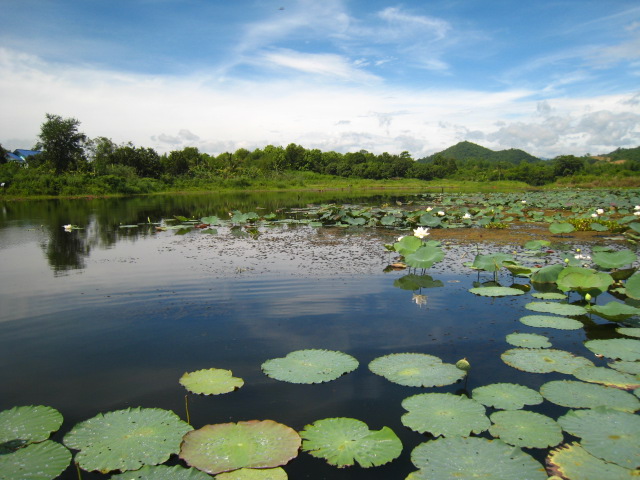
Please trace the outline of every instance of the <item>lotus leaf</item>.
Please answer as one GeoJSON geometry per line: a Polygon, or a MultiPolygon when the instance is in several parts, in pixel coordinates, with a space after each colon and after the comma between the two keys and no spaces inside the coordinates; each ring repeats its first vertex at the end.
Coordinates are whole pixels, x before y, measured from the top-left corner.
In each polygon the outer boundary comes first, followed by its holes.
{"type": "Polygon", "coordinates": [[[571,408],[592,408],[604,406],[624,411],[633,412],[640,409],[640,400],[630,393],[618,389],[595,384],[568,380],[546,382],[542,385],[540,391],[543,397],[555,404],[571,408]]]}
{"type": "Polygon", "coordinates": [[[636,272],[628,279],[625,285],[625,289],[627,296],[636,300],[640,300],[640,272],[636,272]]]}
{"type": "Polygon", "coordinates": [[[536,250],[544,247],[548,247],[551,243],[550,241],[546,240],[531,240],[527,242],[526,242],[524,246],[524,248],[531,250],[536,250]]]}
{"type": "Polygon", "coordinates": [[[543,300],[563,300],[567,298],[567,295],[563,293],[549,292],[533,292],[535,293],[531,293],[532,297],[543,300]]]}
{"type": "MultiPolygon", "coordinates": [[[[280,467],[275,468],[265,469],[256,469],[244,468],[229,472],[220,473],[214,477],[218,480],[287,480],[288,478],[287,473],[280,467]]],[[[206,477],[209,479],[212,477],[206,477]]]]}
{"type": "Polygon", "coordinates": [[[435,280],[429,275],[420,275],[410,274],[399,278],[394,281],[394,287],[398,287],[405,290],[417,290],[421,288],[429,288],[442,287],[444,286],[443,282],[439,280],[435,280]]]}
{"type": "Polygon", "coordinates": [[[222,369],[210,368],[186,373],[180,378],[179,382],[188,390],[193,393],[199,394],[212,395],[227,393],[243,386],[244,382],[241,378],[233,377],[231,371],[222,369]]]}
{"type": "Polygon", "coordinates": [[[633,264],[637,259],[637,255],[630,250],[626,249],[614,252],[594,252],[592,255],[592,261],[602,268],[607,269],[618,269],[624,267],[622,266],[633,264]]]}
{"type": "Polygon", "coordinates": [[[137,471],[118,474],[111,476],[109,480],[211,480],[211,476],[199,470],[192,468],[185,468],[178,465],[170,467],[163,465],[157,465],[153,466],[146,466],[137,471]]]}
{"type": "Polygon", "coordinates": [[[551,344],[545,336],[536,334],[518,333],[513,333],[506,336],[506,341],[510,344],[518,347],[539,348],[547,348],[551,347],[551,344]]]}
{"type": "Polygon", "coordinates": [[[560,264],[555,264],[543,267],[531,276],[531,281],[535,283],[556,283],[559,274],[565,267],[560,264]]]}
{"type": "Polygon", "coordinates": [[[495,287],[482,287],[472,288],[468,291],[477,295],[490,297],[513,296],[521,295],[526,292],[516,288],[504,287],[493,286],[495,287]]]}
{"type": "Polygon", "coordinates": [[[581,445],[591,454],[606,461],[615,463],[623,467],[633,469],[640,467],[640,416],[607,408],[600,407],[592,410],[570,411],[558,419],[558,423],[570,434],[581,438],[581,445]]]}
{"type": "Polygon", "coordinates": [[[567,374],[571,374],[574,370],[583,366],[591,366],[594,364],[584,357],[576,356],[569,352],[561,350],[551,349],[538,349],[516,348],[504,352],[501,356],[502,360],[508,365],[520,370],[533,373],[541,373],[558,372],[567,374]]]}
{"type": "Polygon", "coordinates": [[[206,216],[208,217],[203,217],[200,219],[201,223],[211,225],[216,225],[214,226],[220,225],[220,221],[219,217],[215,216],[206,216]]]}
{"type": "Polygon", "coordinates": [[[485,413],[485,408],[481,403],[463,396],[455,395],[448,393],[424,393],[405,398],[402,402],[402,406],[409,412],[402,416],[401,420],[404,425],[413,430],[422,433],[428,432],[435,436],[468,436],[472,433],[479,433],[489,428],[490,422],[485,413]]]}
{"type": "Polygon", "coordinates": [[[484,255],[480,254],[476,255],[472,264],[472,268],[485,271],[492,272],[499,271],[505,261],[513,261],[513,257],[511,255],[498,252],[496,253],[484,255]]]}
{"type": "Polygon", "coordinates": [[[610,274],[580,267],[567,267],[558,275],[557,284],[558,288],[563,291],[576,291],[582,295],[588,294],[596,296],[606,291],[614,281],[610,274]]]}
{"type": "Polygon", "coordinates": [[[551,302],[532,302],[525,305],[526,309],[542,313],[549,313],[566,316],[579,316],[587,313],[586,309],[582,306],[551,302]]]}
{"type": "Polygon", "coordinates": [[[627,390],[632,390],[640,387],[640,380],[633,375],[619,372],[610,368],[590,366],[576,369],[573,373],[574,376],[580,380],[591,383],[597,383],[627,390]]]}
{"type": "Polygon", "coordinates": [[[560,234],[573,232],[576,229],[570,223],[566,223],[562,222],[564,223],[552,223],[549,227],[550,232],[554,234],[560,234]]]}
{"type": "Polygon", "coordinates": [[[491,435],[509,444],[520,447],[535,448],[545,448],[552,447],[559,444],[563,439],[562,430],[556,421],[544,415],[534,412],[519,410],[513,411],[502,411],[493,413],[490,418],[493,423],[489,430],[491,435]]]}
{"type": "Polygon", "coordinates": [[[613,480],[621,480],[630,479],[636,476],[633,471],[604,461],[591,455],[576,442],[570,444],[561,446],[551,452],[547,458],[547,462],[553,472],[572,480],[598,480],[602,479],[613,480]]]}
{"type": "Polygon", "coordinates": [[[618,371],[634,375],[640,375],[640,362],[624,361],[616,361],[609,364],[610,367],[618,371]]]}
{"type": "Polygon", "coordinates": [[[411,460],[419,470],[410,474],[406,480],[476,480],[480,478],[495,480],[512,480],[516,479],[539,480],[547,480],[547,476],[542,465],[524,452],[499,440],[489,440],[484,438],[472,437],[465,438],[457,437],[441,438],[420,444],[412,451],[411,460]]]}
{"type": "Polygon", "coordinates": [[[503,266],[509,270],[512,275],[520,277],[530,277],[532,273],[538,270],[538,268],[528,267],[518,264],[514,261],[507,261],[509,260],[503,262],[503,266]]]}
{"type": "Polygon", "coordinates": [[[423,245],[422,240],[412,235],[408,235],[402,237],[398,242],[394,243],[393,247],[395,251],[399,253],[400,255],[405,256],[414,252],[423,245]]]}
{"type": "Polygon", "coordinates": [[[198,430],[194,430],[185,435],[180,451],[180,457],[189,465],[208,473],[213,474],[244,468],[270,468],[283,465],[297,456],[301,441],[300,437],[297,432],[285,425],[269,420],[253,420],[234,423],[230,423],[211,425],[206,425],[198,430]]]}
{"type": "Polygon", "coordinates": [[[76,425],[66,434],[63,440],[66,446],[80,451],[76,454],[75,461],[86,471],[98,470],[104,473],[114,470],[136,470],[145,465],[154,465],[162,463],[168,459],[171,454],[179,452],[182,436],[193,428],[183,421],[173,412],[157,408],[132,408],[100,414],[76,425]]]}
{"type": "Polygon", "coordinates": [[[583,328],[583,324],[577,320],[566,317],[558,316],[534,315],[520,317],[520,322],[531,327],[550,328],[565,330],[577,330],[583,328]]]}
{"type": "Polygon", "coordinates": [[[379,357],[370,362],[369,369],[374,373],[384,377],[391,382],[406,386],[427,387],[450,385],[461,379],[465,376],[465,372],[459,369],[452,364],[444,363],[437,357],[428,354],[412,353],[400,353],[379,357]]]}
{"type": "Polygon", "coordinates": [[[472,398],[486,406],[491,406],[497,409],[512,410],[517,410],[522,408],[526,405],[534,405],[542,403],[543,397],[536,391],[528,387],[521,385],[509,383],[496,383],[475,388],[472,392],[472,398]]]}
{"type": "Polygon", "coordinates": [[[49,438],[50,434],[58,430],[63,421],[62,415],[56,410],[47,406],[19,406],[0,412],[0,444],[12,441],[19,441],[20,444],[40,442],[49,438]]]}
{"type": "Polygon", "coordinates": [[[318,349],[292,351],[283,358],[269,359],[262,364],[262,369],[267,376],[279,380],[292,383],[305,384],[320,383],[334,380],[347,373],[356,369],[359,363],[355,358],[342,352],[318,349]]]}
{"type": "Polygon", "coordinates": [[[370,430],[364,422],[351,418],[327,418],[306,426],[300,434],[303,439],[302,450],[309,452],[313,457],[324,458],[330,464],[340,467],[351,466],[356,462],[362,467],[366,468],[386,464],[399,456],[402,450],[402,443],[393,431],[388,426],[376,431],[370,430]]]}
{"type": "Polygon", "coordinates": [[[59,476],[67,467],[70,464],[72,456],[70,451],[59,443],[49,440],[28,445],[19,449],[12,453],[0,455],[0,480],[51,480],[59,476]]]}
{"type": "Polygon", "coordinates": [[[623,335],[627,336],[636,337],[640,338],[640,328],[629,328],[621,327],[616,329],[617,332],[623,335]]]}
{"type": "Polygon", "coordinates": [[[427,245],[423,245],[414,252],[405,256],[405,263],[409,266],[415,268],[420,268],[424,269],[429,268],[435,263],[442,261],[444,259],[445,255],[444,251],[439,247],[427,245]]]}
{"type": "Polygon", "coordinates": [[[608,358],[630,361],[635,361],[640,360],[640,340],[621,338],[623,339],[592,340],[586,341],[584,345],[593,352],[604,356],[608,358]]]}
{"type": "Polygon", "coordinates": [[[621,302],[612,301],[604,305],[592,305],[590,308],[590,312],[594,313],[606,319],[614,321],[619,321],[640,314],[640,309],[632,306],[621,303],[621,302]]]}

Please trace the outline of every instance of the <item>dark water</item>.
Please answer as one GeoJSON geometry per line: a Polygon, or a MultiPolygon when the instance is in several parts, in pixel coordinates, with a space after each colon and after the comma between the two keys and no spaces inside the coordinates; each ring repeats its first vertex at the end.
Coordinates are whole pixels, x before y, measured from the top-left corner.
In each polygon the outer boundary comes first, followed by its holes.
{"type": "MultiPolygon", "coordinates": [[[[130,407],[158,407],[172,410],[185,419],[185,389],[177,382],[184,372],[213,367],[229,369],[246,384],[236,392],[218,396],[188,396],[191,423],[197,428],[207,424],[256,419],[272,419],[298,430],[319,419],[339,416],[359,418],[375,430],[389,425],[404,443],[402,456],[386,467],[337,469],[304,453],[285,467],[290,479],[355,478],[403,479],[414,469],[409,458],[411,450],[428,437],[409,430],[400,422],[402,398],[427,391],[464,393],[493,382],[518,382],[536,389],[546,381],[570,377],[558,374],[537,375],[517,371],[500,361],[500,354],[509,348],[504,335],[517,331],[546,334],[554,346],[597,360],[581,343],[588,337],[610,336],[614,326],[584,318],[586,330],[570,331],[533,329],[518,322],[530,297],[482,298],[468,292],[475,282],[493,279],[462,267],[462,262],[472,260],[477,247],[452,246],[445,261],[427,271],[445,286],[414,292],[393,286],[406,272],[382,272],[390,257],[381,245],[398,236],[398,232],[300,227],[262,227],[257,238],[236,235],[222,227],[217,234],[158,232],[150,225],[123,229],[119,226],[179,216],[227,215],[231,210],[271,212],[316,203],[364,201],[332,195],[298,196],[183,196],[124,199],[27,202],[4,204],[0,221],[0,393],[0,411],[18,405],[49,405],[59,410],[66,420],[54,439],[59,441],[74,424],[102,412],[130,407]],[[467,382],[430,390],[398,386],[368,371],[367,364],[377,356],[405,352],[426,352],[452,363],[466,356],[473,366],[467,382]],[[359,359],[359,369],[335,381],[317,385],[297,385],[271,380],[259,368],[265,360],[306,348],[338,349],[359,359]],[[413,293],[427,294],[426,306],[413,302],[413,293]],[[85,228],[68,233],[61,227],[69,222],[85,228]]],[[[566,410],[547,402],[532,409],[556,418],[566,410]]],[[[75,468],[70,467],[60,478],[76,479],[75,468]]],[[[83,479],[109,478],[105,475],[83,472],[83,479]]],[[[390,195],[368,199],[380,203],[396,200],[390,195]]],[[[542,461],[545,451],[528,451],[542,461]]],[[[501,284],[508,285],[514,280],[503,274],[501,284]]]]}

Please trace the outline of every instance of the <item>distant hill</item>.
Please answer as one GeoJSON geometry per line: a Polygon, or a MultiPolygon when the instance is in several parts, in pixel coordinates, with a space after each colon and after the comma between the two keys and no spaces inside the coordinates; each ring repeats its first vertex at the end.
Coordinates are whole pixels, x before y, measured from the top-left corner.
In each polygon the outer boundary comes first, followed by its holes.
{"type": "Polygon", "coordinates": [[[539,162],[542,160],[529,154],[523,150],[517,149],[511,149],[498,151],[494,151],[488,148],[467,141],[463,141],[442,151],[425,158],[418,160],[422,163],[428,163],[438,156],[462,161],[475,159],[476,160],[503,161],[515,164],[539,162]]]}
{"type": "Polygon", "coordinates": [[[614,163],[623,163],[626,161],[640,161],[640,146],[633,148],[619,148],[614,151],[609,153],[591,157],[597,160],[606,161],[614,163]]]}

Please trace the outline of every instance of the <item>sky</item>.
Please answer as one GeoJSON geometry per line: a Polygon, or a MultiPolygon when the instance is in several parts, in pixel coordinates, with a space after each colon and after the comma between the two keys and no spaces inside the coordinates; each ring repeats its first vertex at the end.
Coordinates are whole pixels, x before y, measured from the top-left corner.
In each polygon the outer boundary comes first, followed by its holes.
{"type": "Polygon", "coordinates": [[[7,149],[32,148],[47,113],[77,119],[88,138],[107,137],[119,144],[128,142],[164,153],[190,146],[211,154],[295,143],[309,149],[400,153],[407,150],[416,160],[465,140],[496,150],[518,148],[545,159],[564,154],[597,154],[640,145],[640,4],[635,0],[448,0],[406,0],[401,2],[370,0],[3,0],[0,38],[0,143],[7,149]]]}

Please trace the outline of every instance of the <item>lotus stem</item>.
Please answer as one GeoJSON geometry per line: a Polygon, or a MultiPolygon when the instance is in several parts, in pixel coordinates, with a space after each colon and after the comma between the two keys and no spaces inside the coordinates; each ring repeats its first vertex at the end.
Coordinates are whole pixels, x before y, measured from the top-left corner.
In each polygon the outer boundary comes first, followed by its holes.
{"type": "Polygon", "coordinates": [[[189,397],[187,393],[185,396],[185,404],[186,416],[186,420],[188,424],[191,424],[190,420],[189,401],[189,397]]]}
{"type": "Polygon", "coordinates": [[[78,479],[78,480],[82,480],[81,470],[79,466],[78,462],[74,462],[74,464],[76,468],[78,479]]]}

